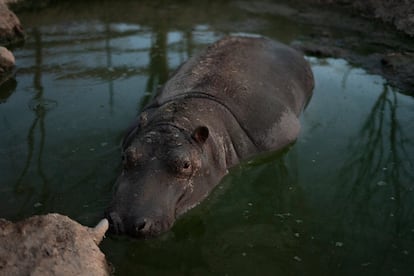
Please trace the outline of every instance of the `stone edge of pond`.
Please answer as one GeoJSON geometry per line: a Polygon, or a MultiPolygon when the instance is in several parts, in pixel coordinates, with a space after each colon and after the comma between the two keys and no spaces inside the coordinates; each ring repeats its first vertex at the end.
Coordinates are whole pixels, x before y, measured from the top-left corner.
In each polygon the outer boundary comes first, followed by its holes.
{"type": "Polygon", "coordinates": [[[22,26],[18,17],[9,9],[8,5],[10,1],[4,0],[0,0],[0,86],[9,79],[13,77],[13,71],[15,64],[15,59],[10,49],[17,45],[22,44],[25,39],[25,34],[22,26]]]}
{"type": "Polygon", "coordinates": [[[414,96],[414,45],[413,41],[414,35],[414,6],[407,1],[401,0],[382,0],[376,1],[354,0],[307,0],[299,2],[294,0],[293,4],[305,7],[299,12],[298,21],[310,23],[316,29],[320,28],[323,33],[318,35],[314,34],[293,42],[292,46],[308,55],[322,58],[327,57],[342,58],[354,65],[364,68],[367,72],[383,76],[388,84],[401,90],[400,92],[407,95],[414,96]],[[343,39],[337,37],[331,29],[346,29],[352,34],[343,39]],[[359,48],[363,43],[372,48],[368,54],[359,48]],[[340,20],[335,19],[339,15],[338,10],[346,16],[339,16],[340,20]],[[379,23],[380,27],[374,25],[379,23]]]}
{"type": "Polygon", "coordinates": [[[303,2],[308,2],[317,5],[327,5],[339,7],[357,15],[365,18],[380,20],[385,23],[392,25],[397,30],[401,31],[409,36],[414,37],[414,6],[411,1],[401,0],[377,0],[373,1],[361,0],[306,0],[303,2]]]}
{"type": "MultiPolygon", "coordinates": [[[[410,34],[400,31],[387,21],[375,16],[375,13],[366,13],[365,9],[376,6],[374,2],[363,6],[359,0],[322,0],[288,1],[272,2],[264,0],[252,3],[240,0],[236,6],[241,9],[256,15],[271,15],[284,17],[300,24],[307,31],[290,43],[292,46],[307,55],[319,58],[341,58],[347,60],[350,64],[363,68],[369,73],[380,75],[385,78],[387,84],[398,89],[403,94],[414,96],[414,40],[410,34]]],[[[414,5],[407,7],[404,18],[407,18],[407,26],[414,25],[414,5]]],[[[384,10],[389,11],[392,18],[392,13],[401,12],[401,9],[384,9],[387,1],[381,0],[376,4],[384,10]]],[[[393,0],[392,3],[398,3],[402,0],[393,0]]]]}
{"type": "Polygon", "coordinates": [[[33,216],[14,223],[4,219],[0,219],[0,274],[5,275],[109,275],[113,272],[111,266],[106,260],[105,256],[98,246],[108,228],[108,221],[104,218],[96,227],[92,228],[84,226],[64,215],[54,213],[52,214],[33,216]]]}

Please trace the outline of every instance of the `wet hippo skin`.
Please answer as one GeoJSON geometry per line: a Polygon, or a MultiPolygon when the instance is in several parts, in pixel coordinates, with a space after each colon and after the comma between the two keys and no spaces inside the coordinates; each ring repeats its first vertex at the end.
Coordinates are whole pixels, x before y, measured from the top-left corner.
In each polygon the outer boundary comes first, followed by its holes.
{"type": "Polygon", "coordinates": [[[156,96],[143,110],[124,138],[122,155],[123,169],[116,182],[113,198],[105,213],[110,222],[110,231],[119,234],[126,234],[136,237],[144,237],[155,236],[170,229],[177,217],[202,201],[227,173],[229,168],[250,157],[262,152],[279,150],[293,142],[297,138],[300,128],[298,117],[311,96],[314,83],[310,66],[301,54],[283,44],[264,38],[240,37],[226,37],[212,45],[180,66],[156,96]]]}

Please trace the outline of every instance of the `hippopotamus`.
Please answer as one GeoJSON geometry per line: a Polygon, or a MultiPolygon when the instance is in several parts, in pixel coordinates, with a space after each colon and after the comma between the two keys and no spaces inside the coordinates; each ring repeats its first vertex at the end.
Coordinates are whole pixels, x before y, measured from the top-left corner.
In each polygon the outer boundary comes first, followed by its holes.
{"type": "Polygon", "coordinates": [[[110,232],[145,238],[158,235],[170,229],[178,217],[201,202],[213,189],[228,172],[228,169],[251,157],[261,153],[280,150],[295,141],[300,131],[300,124],[298,118],[311,96],[314,85],[313,75],[308,63],[299,52],[281,43],[260,37],[250,37],[232,36],[219,40],[180,66],[139,115],[127,132],[122,143],[122,171],[116,181],[113,198],[105,213],[110,223],[110,232]]]}

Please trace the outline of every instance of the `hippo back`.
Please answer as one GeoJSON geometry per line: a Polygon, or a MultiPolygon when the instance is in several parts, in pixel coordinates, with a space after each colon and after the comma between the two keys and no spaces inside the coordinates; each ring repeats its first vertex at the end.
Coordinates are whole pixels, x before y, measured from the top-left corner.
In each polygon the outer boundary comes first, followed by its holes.
{"type": "Polygon", "coordinates": [[[193,57],[179,68],[165,85],[160,93],[155,99],[155,104],[159,106],[169,101],[184,97],[202,97],[211,99],[225,106],[234,116],[248,135],[259,151],[278,149],[293,141],[297,137],[299,130],[299,123],[297,117],[309,99],[313,88],[313,77],[309,65],[302,55],[283,44],[264,38],[240,37],[228,37],[217,42],[198,55],[193,57]]]}

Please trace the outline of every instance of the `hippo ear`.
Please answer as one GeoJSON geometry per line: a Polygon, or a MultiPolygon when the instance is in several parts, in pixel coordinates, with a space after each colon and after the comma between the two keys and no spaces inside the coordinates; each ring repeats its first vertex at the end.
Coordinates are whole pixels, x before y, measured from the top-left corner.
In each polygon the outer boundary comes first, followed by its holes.
{"type": "Polygon", "coordinates": [[[196,141],[201,144],[204,144],[207,139],[209,136],[209,129],[205,126],[198,126],[194,131],[192,135],[192,138],[196,141]]]}

